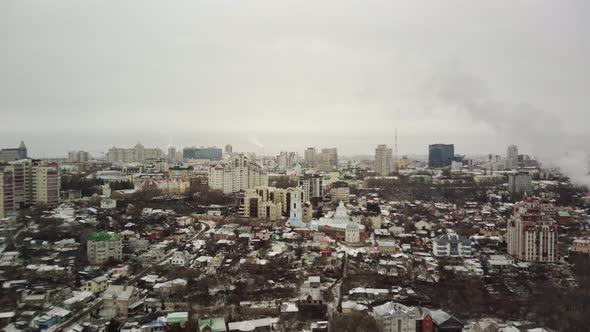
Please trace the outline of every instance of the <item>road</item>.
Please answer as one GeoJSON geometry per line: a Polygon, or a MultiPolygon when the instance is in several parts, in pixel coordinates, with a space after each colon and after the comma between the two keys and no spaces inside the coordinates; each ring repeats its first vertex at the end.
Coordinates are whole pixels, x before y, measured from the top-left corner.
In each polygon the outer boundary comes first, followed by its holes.
{"type": "MultiPolygon", "coordinates": [[[[90,306],[79,310],[78,312],[74,312],[71,319],[54,326],[49,331],[64,331],[68,328],[74,325],[83,318],[87,316],[94,310],[99,309],[103,299],[99,298],[90,306]]],[[[178,248],[172,250],[164,256],[161,260],[156,263],[151,265],[142,271],[138,274],[134,276],[129,279],[128,284],[135,285],[139,279],[151,271],[154,267],[163,263],[168,259],[175,253],[178,248]]],[[[195,240],[201,237],[211,226],[211,224],[204,221],[198,221],[202,225],[201,230],[187,241],[188,242],[195,240]]]]}

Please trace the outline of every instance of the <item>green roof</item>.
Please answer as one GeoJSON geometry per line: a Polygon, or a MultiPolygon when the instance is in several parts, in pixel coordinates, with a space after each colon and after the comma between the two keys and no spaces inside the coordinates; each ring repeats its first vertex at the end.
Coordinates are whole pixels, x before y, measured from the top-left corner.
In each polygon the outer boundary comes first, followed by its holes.
{"type": "Polygon", "coordinates": [[[561,217],[568,217],[571,215],[566,211],[559,211],[558,214],[561,217]]]}
{"type": "Polygon", "coordinates": [[[104,232],[99,232],[97,233],[92,233],[88,235],[87,240],[92,241],[111,241],[120,240],[120,235],[115,233],[111,234],[104,232]]]}
{"type": "Polygon", "coordinates": [[[167,323],[183,323],[188,321],[188,312],[175,312],[167,315],[166,319],[167,323]]]}
{"type": "Polygon", "coordinates": [[[209,327],[210,328],[212,332],[223,332],[227,331],[225,321],[223,317],[219,317],[215,318],[212,318],[202,319],[198,321],[199,330],[203,332],[203,328],[209,327]]]}

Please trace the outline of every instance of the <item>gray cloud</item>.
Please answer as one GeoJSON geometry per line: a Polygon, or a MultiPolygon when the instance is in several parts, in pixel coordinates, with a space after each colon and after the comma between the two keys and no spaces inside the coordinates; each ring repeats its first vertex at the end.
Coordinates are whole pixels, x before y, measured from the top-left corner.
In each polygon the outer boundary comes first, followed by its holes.
{"type": "Polygon", "coordinates": [[[489,92],[484,81],[476,76],[468,73],[459,66],[455,65],[446,68],[438,74],[434,76],[423,85],[423,91],[426,98],[441,102],[443,106],[453,111],[456,118],[467,117],[473,121],[487,125],[492,128],[497,136],[506,138],[517,144],[527,146],[535,156],[547,165],[559,167],[563,172],[571,177],[573,181],[590,187],[590,147],[587,143],[590,136],[581,137],[581,141],[573,138],[566,128],[564,119],[557,113],[547,111],[525,103],[514,103],[496,100],[489,92]]]}
{"type": "MultiPolygon", "coordinates": [[[[589,73],[590,44],[586,35],[590,18],[587,1],[435,1],[426,4],[407,1],[366,0],[284,1],[175,1],[169,4],[155,1],[54,0],[40,1],[0,1],[0,143],[9,147],[24,139],[36,156],[64,156],[68,148],[104,150],[113,145],[129,145],[141,140],[144,144],[166,146],[171,142],[178,146],[234,143],[237,149],[262,151],[247,138],[256,137],[264,146],[264,153],[274,153],[286,148],[301,151],[308,145],[337,146],[343,154],[370,153],[377,143],[393,144],[393,128],[398,127],[401,153],[426,153],[427,144],[436,141],[454,142],[461,153],[502,153],[511,139],[493,136],[501,129],[487,124],[509,125],[492,117],[532,116],[540,120],[527,130],[541,132],[546,125],[560,122],[569,144],[587,137],[589,73]],[[485,94],[499,101],[523,100],[537,108],[474,99],[483,111],[462,116],[424,97],[415,90],[423,81],[450,66],[448,59],[454,59],[485,80],[485,91],[470,91],[469,95],[485,94]]],[[[463,88],[475,89],[469,82],[458,82],[463,88]]],[[[447,99],[463,91],[449,89],[447,99]]]]}

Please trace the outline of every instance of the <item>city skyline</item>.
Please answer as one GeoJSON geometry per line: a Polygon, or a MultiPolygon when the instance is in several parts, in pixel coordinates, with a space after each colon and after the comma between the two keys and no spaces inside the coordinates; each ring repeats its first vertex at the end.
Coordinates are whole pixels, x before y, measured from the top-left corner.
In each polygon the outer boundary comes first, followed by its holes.
{"type": "Polygon", "coordinates": [[[133,1],[118,5],[115,15],[105,4],[58,1],[42,4],[19,1],[0,11],[0,18],[5,28],[0,30],[2,61],[0,65],[0,109],[6,123],[28,119],[27,126],[3,127],[0,142],[29,141],[33,154],[50,157],[71,149],[105,150],[114,145],[131,145],[138,141],[164,148],[170,143],[181,146],[234,143],[240,150],[276,154],[282,149],[302,151],[308,145],[336,146],[344,154],[370,153],[374,144],[393,145],[394,127],[399,128],[399,153],[424,153],[428,144],[443,142],[456,143],[458,151],[502,153],[507,144],[517,144],[532,154],[553,160],[563,159],[564,150],[576,154],[587,152],[590,136],[586,130],[589,77],[585,61],[590,55],[590,45],[580,32],[589,18],[588,4],[580,0],[561,4],[551,1],[512,3],[509,13],[501,3],[477,4],[460,0],[424,6],[386,1],[353,2],[329,1],[305,5],[295,1],[278,6],[255,1],[245,5],[220,1],[206,5],[184,2],[168,5],[165,10],[133,1]],[[560,25],[549,24],[557,14],[560,25]]]}

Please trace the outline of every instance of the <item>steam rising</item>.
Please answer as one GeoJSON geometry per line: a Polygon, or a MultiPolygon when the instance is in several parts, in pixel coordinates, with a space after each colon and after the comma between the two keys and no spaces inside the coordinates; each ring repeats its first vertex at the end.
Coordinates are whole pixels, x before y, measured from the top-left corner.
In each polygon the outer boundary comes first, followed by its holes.
{"type": "Polygon", "coordinates": [[[568,141],[568,134],[562,119],[555,114],[525,103],[509,103],[496,100],[491,96],[483,81],[477,77],[458,70],[448,70],[429,80],[425,86],[426,95],[444,106],[453,109],[459,117],[464,116],[470,117],[473,121],[488,125],[495,131],[497,135],[505,137],[518,144],[524,144],[530,146],[534,155],[547,166],[557,167],[575,183],[590,187],[590,163],[588,147],[582,147],[576,146],[576,142],[568,141]]]}

